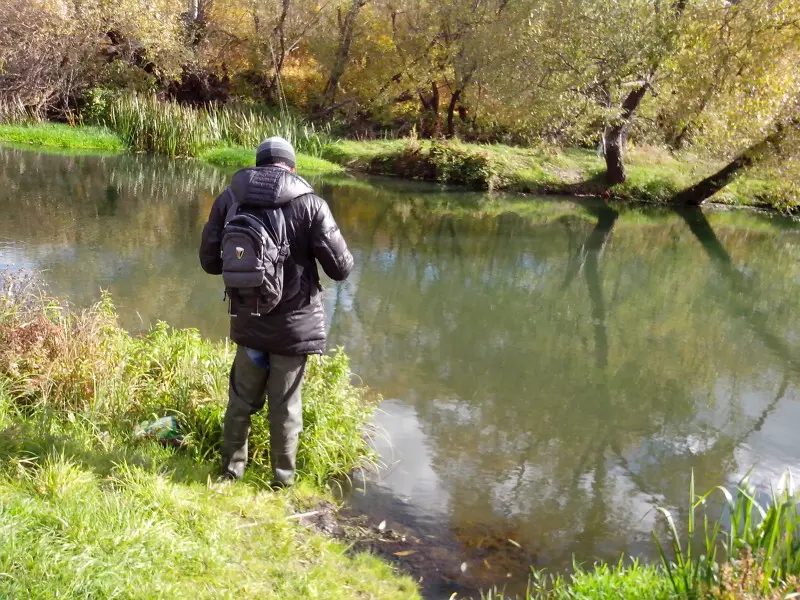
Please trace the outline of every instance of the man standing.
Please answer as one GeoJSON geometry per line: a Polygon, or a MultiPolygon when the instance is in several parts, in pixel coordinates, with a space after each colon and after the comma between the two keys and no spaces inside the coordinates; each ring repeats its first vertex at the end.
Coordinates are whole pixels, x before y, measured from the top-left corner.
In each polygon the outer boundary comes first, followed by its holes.
{"type": "Polygon", "coordinates": [[[223,231],[232,206],[269,222],[268,212],[278,209],[283,216],[288,253],[283,263],[283,289],[278,304],[268,313],[258,309],[258,298],[230,294],[230,337],[238,346],[230,374],[229,401],[224,420],[222,456],[222,477],[239,480],[243,476],[248,454],[248,437],[252,415],[262,409],[267,399],[270,428],[271,460],[274,483],[279,486],[291,485],[294,480],[299,435],[302,430],[301,390],[308,355],[324,353],[326,343],[326,332],[317,260],[329,277],[338,281],[346,279],[353,266],[353,259],[326,202],[317,196],[307,182],[295,174],[295,154],[290,142],[274,136],[259,144],[256,155],[256,166],[238,171],[232,178],[231,183],[215,201],[203,231],[199,255],[202,268],[210,274],[222,275],[223,261],[221,256],[223,231]]]}

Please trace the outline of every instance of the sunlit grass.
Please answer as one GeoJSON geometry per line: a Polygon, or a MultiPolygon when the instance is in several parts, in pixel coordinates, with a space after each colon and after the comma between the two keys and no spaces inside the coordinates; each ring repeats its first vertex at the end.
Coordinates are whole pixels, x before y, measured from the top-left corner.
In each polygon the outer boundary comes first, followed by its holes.
{"type": "Polygon", "coordinates": [[[719,563],[735,562],[747,557],[753,559],[762,575],[758,592],[765,595],[790,579],[800,576],[800,495],[793,491],[790,477],[786,474],[768,499],[760,502],[756,497],[756,492],[745,479],[732,492],[721,486],[696,498],[693,477],[690,487],[691,506],[688,515],[685,538],[679,532],[679,528],[672,514],[665,509],[659,509],[667,523],[669,543],[666,547],[656,536],[656,542],[662,562],[674,592],[692,598],[721,585],[719,563]],[[722,497],[725,510],[723,517],[709,519],[707,508],[710,499],[715,493],[722,497]]]}
{"type": "MultiPolygon", "coordinates": [[[[31,292],[30,284],[18,278],[6,278],[5,290],[0,299],[0,387],[6,395],[5,410],[28,410],[25,427],[32,427],[53,416],[79,418],[86,427],[103,433],[94,441],[108,451],[126,451],[134,441],[131,434],[139,421],[155,416],[176,415],[187,442],[181,452],[199,463],[217,460],[233,349],[228,343],[213,343],[202,339],[196,330],[176,330],[161,322],[143,336],[132,336],[117,325],[115,310],[108,295],[90,309],[77,312],[60,303],[31,292]]],[[[299,476],[320,486],[331,477],[345,475],[375,456],[363,437],[376,404],[366,398],[364,390],[350,385],[348,358],[340,351],[331,355],[310,357],[303,397],[305,430],[298,459],[299,476]]],[[[253,472],[269,474],[269,430],[263,415],[255,419],[251,435],[253,472]]]]}
{"type": "MultiPolygon", "coordinates": [[[[217,147],[203,152],[198,156],[202,160],[221,167],[235,169],[248,167],[255,165],[255,149],[241,146],[229,147],[217,147]]],[[[327,174],[337,175],[345,172],[343,167],[324,159],[298,153],[296,157],[297,172],[301,175],[308,173],[320,175],[327,174]]]]}
{"type": "MultiPolygon", "coordinates": [[[[545,572],[534,572],[531,577],[524,600],[666,600],[672,597],[668,582],[657,566],[641,564],[637,561],[620,561],[617,565],[597,564],[590,568],[575,565],[570,575],[549,575],[545,572]]],[[[507,600],[511,599],[501,590],[493,589],[481,594],[482,600],[507,600]]]]}
{"type": "Polygon", "coordinates": [[[54,147],[66,149],[74,148],[98,150],[113,152],[122,150],[124,145],[121,139],[108,129],[101,127],[74,127],[64,124],[42,123],[29,125],[16,125],[0,124],[0,141],[28,145],[54,147]]]}
{"type": "MultiPolygon", "coordinates": [[[[622,560],[616,565],[598,563],[589,568],[577,564],[570,575],[550,574],[544,571],[533,571],[524,600],[601,600],[621,598],[628,600],[755,600],[759,599],[786,600],[800,597],[800,494],[793,492],[791,478],[787,473],[781,480],[776,491],[761,501],[746,479],[732,490],[720,486],[700,496],[696,496],[693,477],[689,487],[690,508],[684,526],[665,508],[658,509],[666,524],[666,534],[653,533],[660,560],[659,564],[649,565],[622,560]],[[722,513],[715,505],[715,516],[709,515],[711,501],[716,495],[721,499],[722,513]]],[[[490,590],[482,595],[483,600],[504,600],[510,598],[500,590],[490,590]]]]}
{"type": "Polygon", "coordinates": [[[349,599],[355,597],[402,599],[417,597],[414,585],[374,557],[365,556],[347,557],[343,545],[299,527],[295,521],[287,519],[296,509],[291,495],[255,489],[245,485],[224,485],[187,481],[151,466],[121,462],[99,475],[90,462],[55,451],[41,456],[21,456],[4,461],[0,476],[0,530],[3,542],[0,546],[0,598],[60,598],[201,599],[324,598],[349,599]]]}
{"type": "MultiPolygon", "coordinates": [[[[610,187],[604,182],[605,162],[593,149],[548,147],[522,148],[497,144],[483,145],[451,141],[445,145],[468,157],[479,153],[486,161],[463,161],[457,165],[460,177],[448,183],[467,183],[478,189],[492,189],[537,194],[554,194],[603,195],[625,201],[669,203],[676,193],[717,170],[723,163],[691,156],[672,155],[664,149],[650,147],[630,148],[626,156],[628,178],[625,183],[610,187]],[[470,168],[482,171],[470,174],[470,168]]],[[[425,163],[433,143],[423,140],[398,139],[367,141],[340,140],[326,147],[323,154],[325,158],[353,169],[377,174],[442,180],[440,169],[421,169],[413,162],[425,163]]],[[[800,197],[795,186],[776,177],[762,177],[756,173],[738,179],[710,200],[726,204],[770,207],[785,211],[796,210],[800,197]]]]}

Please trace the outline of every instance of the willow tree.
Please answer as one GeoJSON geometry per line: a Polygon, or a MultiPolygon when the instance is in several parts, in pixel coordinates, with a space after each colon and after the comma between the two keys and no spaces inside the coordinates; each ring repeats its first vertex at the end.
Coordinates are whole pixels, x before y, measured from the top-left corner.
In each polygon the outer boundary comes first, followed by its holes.
{"type": "Polygon", "coordinates": [[[752,0],[711,12],[704,39],[697,31],[695,46],[682,49],[676,60],[676,68],[684,72],[693,70],[701,74],[697,84],[686,83],[685,79],[674,79],[674,95],[683,105],[671,122],[679,127],[672,141],[677,146],[690,137],[695,148],[708,154],[722,156],[728,161],[724,166],[678,194],[675,199],[680,204],[699,205],[725,187],[746,171],[768,166],[774,169],[800,154],[800,4],[783,0],[752,0]]]}
{"type": "Polygon", "coordinates": [[[692,142],[706,153],[729,155],[732,147],[739,147],[760,137],[782,109],[796,84],[796,74],[800,66],[800,4],[790,0],[744,0],[736,3],[698,2],[689,5],[674,52],[662,68],[663,77],[662,96],[654,116],[664,129],[664,141],[677,150],[692,142]]]}

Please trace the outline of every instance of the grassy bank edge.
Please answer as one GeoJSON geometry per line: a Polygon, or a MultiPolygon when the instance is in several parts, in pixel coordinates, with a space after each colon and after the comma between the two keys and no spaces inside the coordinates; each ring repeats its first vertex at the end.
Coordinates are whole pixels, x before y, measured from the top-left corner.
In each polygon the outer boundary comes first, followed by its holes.
{"type": "MultiPolygon", "coordinates": [[[[14,125],[0,124],[0,142],[5,142],[18,147],[31,147],[52,148],[68,152],[112,154],[123,152],[126,148],[120,137],[106,128],[94,126],[84,126],[74,127],[53,122],[33,125],[14,125]]],[[[247,167],[254,165],[254,149],[232,146],[221,146],[204,150],[197,159],[216,166],[230,169],[247,167]]],[[[307,173],[318,175],[341,175],[346,171],[342,166],[326,160],[299,153],[297,157],[297,169],[300,174],[307,173]]]]}
{"type": "Polygon", "coordinates": [[[77,598],[122,596],[140,600],[218,598],[332,598],[371,597],[392,600],[418,599],[416,584],[376,557],[351,553],[347,545],[313,529],[296,514],[336,504],[326,482],[372,460],[364,435],[377,401],[350,383],[349,362],[341,351],[310,359],[303,393],[305,430],[298,459],[299,484],[290,490],[269,489],[268,425],[263,414],[254,419],[251,434],[251,465],[243,483],[216,483],[220,438],[232,349],[227,342],[208,342],[194,330],[177,330],[159,322],[146,334],[132,335],[119,326],[110,296],[82,312],[43,294],[35,277],[0,275],[0,468],[0,573],[0,597],[77,598]],[[142,419],[174,414],[184,438],[180,448],[138,435],[135,427],[142,419]]]}
{"type": "MultiPolygon", "coordinates": [[[[720,168],[723,163],[687,154],[676,156],[664,149],[652,147],[630,148],[626,155],[628,178],[625,183],[610,187],[604,181],[604,161],[594,150],[578,148],[520,148],[497,144],[487,145],[470,144],[459,141],[435,142],[412,139],[366,141],[340,140],[326,147],[322,157],[354,170],[379,175],[422,179],[466,185],[475,188],[528,194],[594,196],[629,201],[668,204],[676,193],[720,168]]],[[[800,203],[797,191],[790,182],[747,175],[739,178],[712,198],[710,203],[732,206],[747,206],[787,212],[797,211],[800,203]]]]}

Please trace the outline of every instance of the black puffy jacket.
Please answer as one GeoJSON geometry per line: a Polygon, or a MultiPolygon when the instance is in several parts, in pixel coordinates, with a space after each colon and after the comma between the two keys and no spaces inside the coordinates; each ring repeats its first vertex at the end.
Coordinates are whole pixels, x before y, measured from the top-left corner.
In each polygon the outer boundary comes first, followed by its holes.
{"type": "Polygon", "coordinates": [[[323,354],[326,343],[326,333],[320,281],[316,261],[321,265],[327,275],[336,281],[345,280],[353,266],[353,259],[326,202],[314,194],[310,185],[301,178],[280,167],[268,166],[243,169],[234,174],[230,186],[215,200],[203,232],[199,255],[203,270],[216,276],[222,272],[221,239],[227,213],[235,196],[240,204],[252,207],[281,207],[285,217],[290,253],[284,264],[284,285],[282,300],[271,312],[258,317],[251,315],[255,307],[247,304],[248,300],[232,299],[232,310],[236,317],[231,319],[230,337],[236,344],[270,353],[289,355],[323,354]]]}

